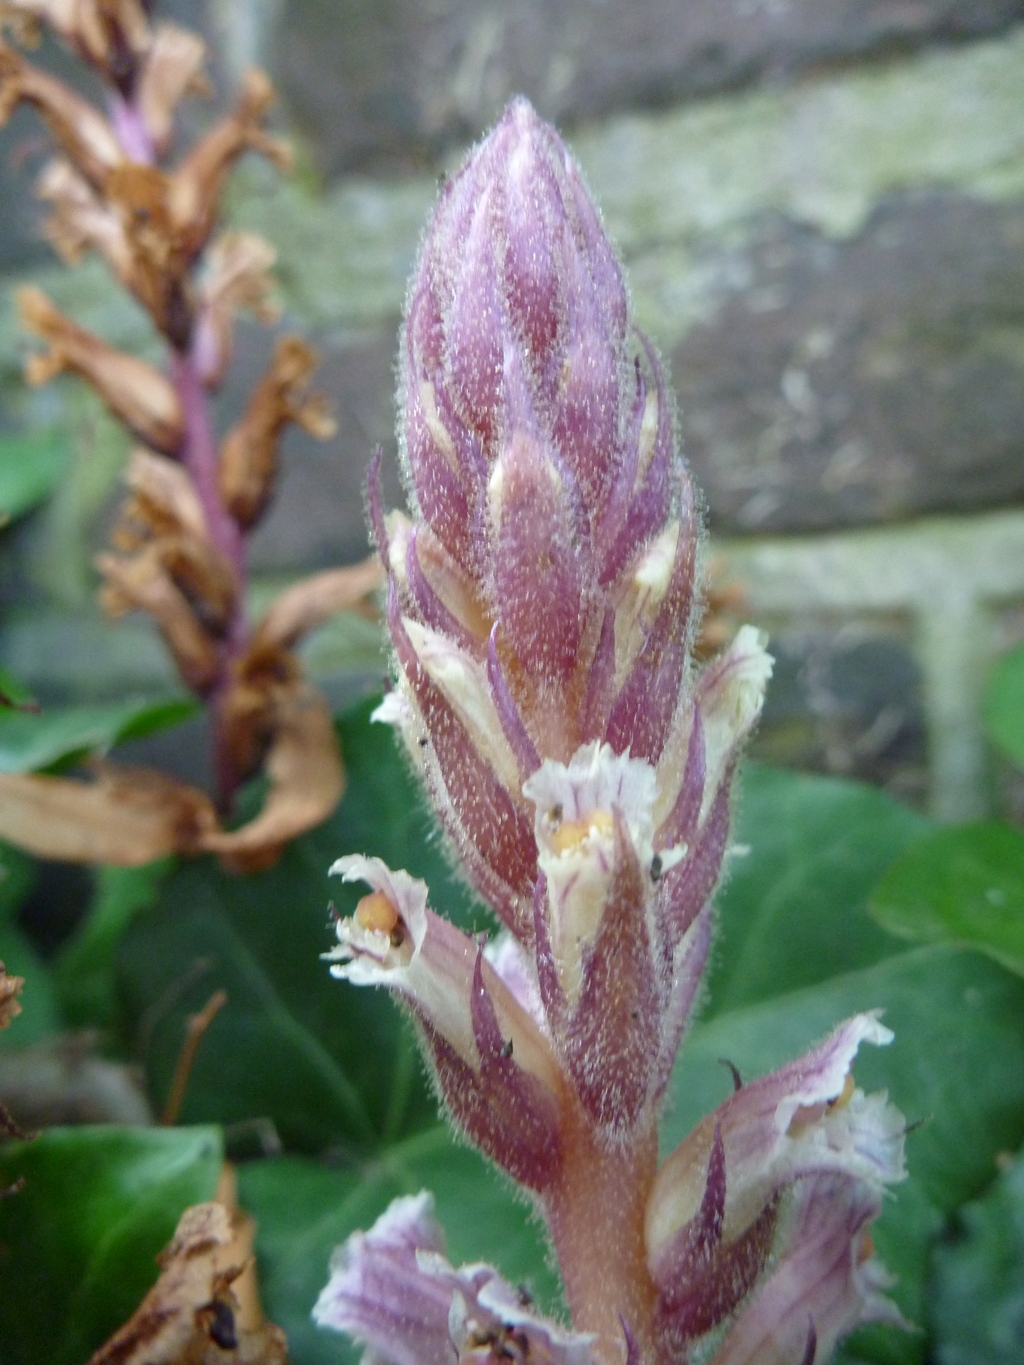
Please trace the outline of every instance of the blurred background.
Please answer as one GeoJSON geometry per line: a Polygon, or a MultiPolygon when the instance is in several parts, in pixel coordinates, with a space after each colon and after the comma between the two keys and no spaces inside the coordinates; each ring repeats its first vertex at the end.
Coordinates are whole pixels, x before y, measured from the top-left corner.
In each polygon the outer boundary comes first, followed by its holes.
{"type": "MultiPolygon", "coordinates": [[[[335,401],[340,434],[325,446],[291,432],[277,502],[252,543],[257,596],[304,572],[365,555],[362,479],[373,446],[384,444],[392,502],[401,496],[394,457],[393,369],[404,288],[438,180],[519,90],[560,127],[581,163],[627,268],[637,316],[671,366],[684,449],[707,501],[713,572],[735,615],[769,628],[778,665],[756,751],[777,763],[865,778],[946,820],[1024,811],[1024,797],[985,746],[979,713],[987,665],[1024,636],[1024,0],[383,0],[168,0],[159,11],[204,31],[222,100],[252,62],[268,68],[280,91],[279,124],[297,143],[298,172],[289,182],[250,159],[232,182],[228,217],[276,244],[285,326],[312,337],[323,359],[318,383],[335,401]]],[[[161,645],[146,623],[107,625],[95,606],[92,561],[116,506],[125,439],[81,385],[64,381],[30,393],[20,381],[25,342],[13,321],[12,289],[30,275],[77,319],[126,349],[153,349],[144,319],[94,260],[68,272],[40,239],[32,186],[48,144],[34,117],[19,110],[0,138],[0,439],[50,432],[40,483],[53,491],[0,533],[0,660],[46,704],[165,693],[174,682],[161,645]]],[[[348,619],[310,641],[308,667],[337,703],[378,685],[385,665],[373,626],[348,619]]],[[[243,323],[237,364],[219,415],[229,422],[273,349],[270,330],[243,323]]],[[[203,746],[196,730],[146,742],[146,759],[202,780],[203,746]]],[[[82,72],[47,47],[40,59],[81,85],[82,72]]],[[[218,107],[191,101],[186,116],[200,127],[218,107]]]]}

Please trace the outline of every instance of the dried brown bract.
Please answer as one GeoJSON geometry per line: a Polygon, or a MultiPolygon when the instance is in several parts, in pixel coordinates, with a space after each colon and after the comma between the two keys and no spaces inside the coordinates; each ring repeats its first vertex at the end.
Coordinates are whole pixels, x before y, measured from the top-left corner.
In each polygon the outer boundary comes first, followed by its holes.
{"type": "Polygon", "coordinates": [[[274,323],[280,311],[271,301],[273,282],[270,271],[276,259],[276,252],[265,240],[252,233],[235,231],[226,233],[215,240],[207,253],[207,274],[202,286],[195,341],[195,351],[204,383],[211,387],[220,386],[232,358],[234,320],[239,311],[247,311],[264,323],[274,323]]]}
{"type": "Polygon", "coordinates": [[[96,763],[92,782],[46,775],[0,774],[0,837],[41,857],[67,861],[107,863],[123,866],[140,866],[176,852],[199,852],[204,834],[217,825],[211,800],[196,789],[153,770],[96,763]]]}
{"type": "Polygon", "coordinates": [[[262,811],[255,819],[233,832],[214,831],[204,837],[203,847],[220,855],[223,865],[240,872],[255,872],[273,864],[288,841],[325,820],[344,793],[345,779],[330,712],[321,693],[301,682],[282,690],[274,697],[273,734],[264,767],[271,786],[262,811]]]}
{"type": "Polygon", "coordinates": [[[0,1029],[7,1028],[15,1017],[22,1012],[22,1007],[17,998],[24,985],[24,978],[9,975],[4,964],[0,961],[0,1029]]]}
{"type": "Polygon", "coordinates": [[[254,649],[275,648],[291,649],[309,632],[341,612],[350,611],[372,616],[376,615],[375,595],[384,585],[383,570],[377,557],[373,556],[358,564],[316,574],[283,591],[268,609],[256,628],[254,636],[254,649]]]}
{"type": "Polygon", "coordinates": [[[34,106],[42,116],[56,143],[96,190],[102,191],[110,171],[126,158],[110,122],[88,102],[60,81],[35,67],[6,42],[0,39],[0,126],[6,123],[17,104],[23,102],[34,106]]]}
{"type": "Polygon", "coordinates": [[[207,46],[197,34],[172,23],[163,23],[157,27],[138,80],[137,99],[140,112],[157,156],[162,156],[171,144],[174,130],[174,115],[181,100],[187,94],[208,95],[212,90],[203,72],[207,46]]]}
{"type": "Polygon", "coordinates": [[[274,99],[273,85],[263,71],[251,70],[246,74],[234,111],[201,139],[171,175],[169,190],[170,216],[187,245],[187,250],[193,260],[206,244],[216,223],[224,180],[233,163],[246,151],[259,152],[282,169],[291,169],[291,153],[287,143],[266,133],[263,124],[274,99]]]}
{"type": "Polygon", "coordinates": [[[21,31],[29,36],[33,30],[44,24],[57,34],[76,54],[97,68],[117,87],[130,75],[136,61],[149,47],[150,33],[144,9],[138,0],[10,0],[0,10],[0,17],[9,21],[23,20],[21,31]]]}
{"type": "Polygon", "coordinates": [[[101,600],[109,614],[116,617],[136,608],[149,611],[162,630],[184,674],[200,692],[219,675],[220,663],[217,642],[225,633],[236,604],[239,586],[232,567],[210,536],[203,508],[187,475],[179,465],[145,450],[134,450],[124,477],[131,491],[110,539],[120,555],[100,555],[97,564],[106,581],[101,600]]]}
{"type": "Polygon", "coordinates": [[[26,286],[18,290],[16,300],[22,323],[48,343],[49,350],[30,355],[25,368],[26,381],[34,386],[43,384],[65,370],[81,376],[94,387],[114,414],[148,444],[171,455],[179,450],[184,437],[184,421],[181,404],[172,384],[150,364],[113,348],[62,314],[38,287],[26,286]]]}
{"type": "Polygon", "coordinates": [[[237,1253],[237,1230],[227,1209],[221,1203],[212,1202],[188,1208],[181,1218],[172,1241],[158,1259],[162,1274],[131,1319],[91,1358],[87,1365],[287,1365],[287,1343],[283,1332],[273,1324],[244,1312],[232,1287],[242,1274],[246,1263],[227,1259],[237,1253]]]}
{"type": "Polygon", "coordinates": [[[279,341],[270,368],[255,389],[243,418],[230,431],[223,445],[220,467],[220,492],[226,504],[240,525],[247,528],[255,524],[266,508],[272,494],[276,474],[278,448],[281,434],[288,423],[296,423],[316,438],[327,439],[336,429],[326,401],[321,395],[307,393],[307,384],[316,364],[315,351],[299,337],[288,336],[279,341]]]}

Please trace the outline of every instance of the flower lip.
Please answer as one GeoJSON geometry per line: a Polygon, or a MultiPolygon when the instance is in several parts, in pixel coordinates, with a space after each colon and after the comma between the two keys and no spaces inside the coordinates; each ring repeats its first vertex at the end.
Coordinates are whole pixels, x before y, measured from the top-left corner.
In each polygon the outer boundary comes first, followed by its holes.
{"type": "Polygon", "coordinates": [[[340,875],[345,882],[363,881],[371,886],[373,896],[381,897],[396,918],[385,930],[381,915],[358,914],[337,923],[338,945],[321,956],[332,963],[331,974],[359,985],[381,982],[396,969],[408,968],[421,950],[427,931],[426,905],[428,892],[425,884],[403,871],[392,871],[380,859],[350,855],[339,859],[329,868],[329,875],[340,875]]]}
{"type": "Polygon", "coordinates": [[[748,1225],[777,1190],[814,1171],[836,1170],[878,1186],[904,1179],[903,1151],[904,1119],[884,1094],[867,1096],[848,1087],[848,1075],[861,1041],[886,1046],[894,1037],[873,1011],[856,1016],[839,1025],[819,1047],[770,1074],[741,1087],[693,1130],[660,1168],[647,1206],[645,1235],[651,1263],[657,1265],[698,1211],[704,1188],[704,1174],[715,1125],[720,1124],[725,1144],[727,1181],[726,1236],[731,1238],[748,1225]]]}
{"type": "Polygon", "coordinates": [[[653,833],[652,813],[658,784],[654,768],[644,760],[633,759],[627,754],[615,754],[609,745],[595,741],[578,749],[567,765],[547,759],[522,786],[523,794],[536,808],[535,831],[541,852],[562,856],[596,835],[610,841],[613,809],[621,811],[641,861],[650,862],[653,833]],[[575,829],[580,837],[567,837],[575,829]]]}

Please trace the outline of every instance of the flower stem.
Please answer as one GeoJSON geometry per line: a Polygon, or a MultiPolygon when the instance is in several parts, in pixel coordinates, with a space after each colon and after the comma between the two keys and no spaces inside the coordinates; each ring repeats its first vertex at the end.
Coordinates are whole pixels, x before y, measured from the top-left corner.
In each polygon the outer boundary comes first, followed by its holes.
{"type": "Polygon", "coordinates": [[[247,573],[244,536],[240,527],[223,503],[218,486],[218,454],[209,408],[208,398],[192,356],[171,348],[171,374],[182,408],[186,430],[180,458],[192,479],[203,509],[210,538],[232,567],[236,586],[234,603],[224,639],[219,676],[207,698],[211,706],[215,770],[219,805],[226,812],[237,788],[239,779],[226,742],[221,714],[221,704],[230,686],[233,664],[244,653],[248,640],[245,600],[247,573]]]}
{"type": "Polygon", "coordinates": [[[657,1347],[649,1335],[657,1291],[647,1268],[644,1241],[644,1212],[657,1165],[657,1132],[653,1124],[627,1146],[604,1146],[579,1111],[567,1114],[562,1136],[564,1157],[561,1179],[545,1197],[544,1208],[562,1273],[574,1330],[598,1334],[593,1353],[605,1365],[622,1365],[626,1355],[624,1320],[645,1362],[657,1360],[657,1347]]]}

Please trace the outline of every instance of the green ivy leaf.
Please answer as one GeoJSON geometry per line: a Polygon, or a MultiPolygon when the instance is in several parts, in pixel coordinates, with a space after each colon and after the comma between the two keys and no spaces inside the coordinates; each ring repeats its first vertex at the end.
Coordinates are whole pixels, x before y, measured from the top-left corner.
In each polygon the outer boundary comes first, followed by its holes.
{"type": "Polygon", "coordinates": [[[130,1034],[140,1045],[158,1109],[167,1092],[189,1016],[218,988],[225,988],[229,999],[199,1051],[186,1096],[184,1115],[191,1122],[218,1121],[240,1125],[269,1117],[290,1149],[316,1153],[332,1147],[352,1156],[436,1121],[436,1103],[428,1091],[410,1029],[385,993],[356,989],[332,979],[320,957],[335,941],[327,909],[332,896],[341,914],[351,914],[363,889],[328,879],[328,868],[339,855],[359,850],[426,879],[436,908],[464,925],[490,923],[452,876],[419,793],[388,727],[367,723],[375,702],[369,699],[347,714],[338,726],[348,777],[347,794],[331,820],[289,845],[277,866],[256,877],[233,876],[208,859],[182,865],[163,884],[156,905],[131,922],[119,954],[118,976],[130,1034]]]}
{"type": "Polygon", "coordinates": [[[25,984],[19,998],[23,1010],[6,1030],[0,1031],[0,1051],[23,1048],[54,1036],[61,1031],[63,1025],[50,970],[28,938],[12,923],[0,921],[0,958],[10,975],[24,977],[25,984]]]}
{"type": "Polygon", "coordinates": [[[156,901],[161,884],[175,865],[173,859],[166,859],[136,868],[100,867],[96,869],[96,889],[86,916],[62,949],[53,966],[53,984],[66,1025],[71,1028],[100,1028],[113,1031],[118,1021],[119,1011],[115,974],[115,962],[121,940],[134,917],[156,901]]]}
{"type": "Polygon", "coordinates": [[[0,844],[0,921],[11,922],[35,884],[39,864],[35,858],[10,845],[0,844]]]}
{"type": "Polygon", "coordinates": [[[935,1338],[934,1359],[937,1365],[1019,1365],[1024,1344],[1024,1159],[1018,1157],[984,1198],[960,1210],[955,1234],[936,1249],[930,1319],[935,1338]]]}
{"type": "MultiPolygon", "coordinates": [[[[909,1121],[927,1120],[908,1140],[909,1179],[897,1188],[874,1233],[881,1257],[899,1279],[894,1295],[908,1319],[924,1321],[925,1286],[931,1243],[950,1213],[983,1190],[994,1176],[997,1153],[1016,1149],[1024,1138],[1024,983],[982,956],[951,945],[938,945],[907,952],[816,986],[717,1017],[695,1028],[683,1047],[673,1075],[662,1143],[666,1153],[731,1091],[732,1081],[720,1058],[733,1062],[744,1079],[752,1079],[799,1055],[843,1019],[861,1011],[882,1007],[896,1038],[891,1048],[862,1048],[855,1067],[857,1083],[867,1092],[885,1088],[909,1121]]],[[[923,1341],[881,1329],[858,1336],[858,1355],[882,1365],[922,1359],[923,1341]]]]}
{"type": "Polygon", "coordinates": [[[1024,767],[1024,646],[1020,646],[1007,654],[996,664],[988,680],[983,703],[983,717],[988,738],[1017,766],[1024,767]]]}
{"type": "Polygon", "coordinates": [[[191,698],[174,698],[158,701],[134,701],[113,704],[50,708],[35,714],[0,710],[0,773],[18,773],[45,770],[67,765],[92,753],[105,753],[117,744],[178,725],[198,712],[199,704],[191,698]]]}
{"type": "Polygon", "coordinates": [[[0,1340],[6,1365],[80,1365],[132,1314],[157,1277],[155,1256],[169,1240],[184,1208],[213,1197],[223,1158],[221,1140],[217,1129],[132,1129],[84,1127],[48,1130],[36,1140],[0,1147],[0,1180],[5,1188],[22,1179],[23,1187],[0,1202],[0,1340]]]}
{"type": "Polygon", "coordinates": [[[0,667],[0,708],[12,708],[16,710],[24,710],[34,711],[38,709],[37,704],[28,689],[6,669],[0,667]]]}
{"type": "Polygon", "coordinates": [[[939,830],[913,845],[886,873],[872,895],[871,912],[883,926],[902,937],[927,942],[950,940],[968,943],[984,951],[1010,969],[1024,975],[1024,834],[1002,822],[992,821],[939,830]]]}
{"type": "Polygon", "coordinates": [[[46,499],[58,484],[66,469],[69,456],[66,435],[55,430],[0,438],[0,514],[12,520],[21,516],[46,499]]]}
{"type": "Polygon", "coordinates": [[[287,1332],[292,1365],[330,1365],[357,1360],[360,1354],[344,1336],[318,1327],[309,1318],[314,1302],[326,1283],[331,1252],[355,1229],[368,1229],[393,1198],[427,1189],[435,1195],[437,1216],[446,1230],[448,1254],[454,1265],[481,1260],[492,1262],[511,1283],[524,1283],[545,1311],[560,1309],[560,1288],[546,1261],[543,1235],[525,1200],[517,1199],[507,1181],[490,1168],[476,1152],[455,1141],[444,1127],[436,1125],[381,1152],[370,1166],[332,1170],[307,1159],[288,1157],[248,1164],[240,1168],[240,1202],[258,1221],[257,1255],[261,1289],[266,1313],[287,1332]]]}
{"type": "Polygon", "coordinates": [[[21,997],[22,1011],[11,1026],[0,1033],[0,1050],[17,1049],[42,1041],[60,1031],[62,1024],[50,970],[26,935],[18,927],[17,914],[35,882],[38,861],[15,848],[0,844],[0,958],[10,975],[23,977],[25,982],[21,997]]]}
{"type": "Polygon", "coordinates": [[[902,945],[872,922],[865,909],[870,891],[890,863],[931,827],[931,822],[870,786],[846,781],[804,775],[751,763],[743,769],[733,843],[746,852],[729,860],[724,888],[717,897],[718,933],[708,995],[707,1017],[828,979],[832,975],[864,967],[902,949],[902,945]]]}

